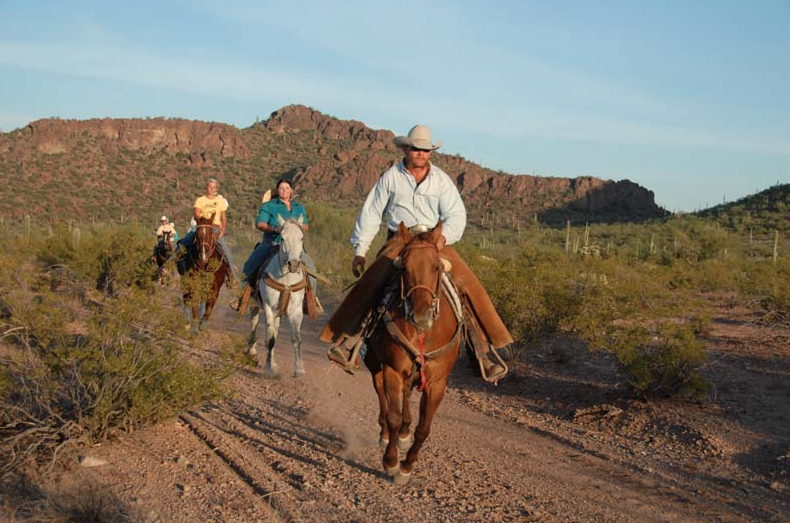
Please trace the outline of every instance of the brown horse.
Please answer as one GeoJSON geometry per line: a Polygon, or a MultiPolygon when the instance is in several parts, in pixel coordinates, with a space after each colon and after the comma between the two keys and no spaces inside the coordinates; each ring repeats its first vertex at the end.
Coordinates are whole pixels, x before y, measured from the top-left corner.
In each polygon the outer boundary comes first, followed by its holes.
{"type": "Polygon", "coordinates": [[[442,260],[437,246],[442,234],[441,222],[433,231],[414,236],[401,224],[397,233],[406,245],[398,258],[393,263],[399,268],[394,277],[398,279],[395,290],[382,313],[382,317],[370,338],[370,345],[364,357],[365,364],[371,370],[374,387],[379,399],[380,446],[384,447],[383,466],[395,483],[404,483],[408,481],[419,452],[430,431],[432,420],[445,393],[448,377],[458,357],[461,338],[461,324],[453,306],[443,290],[442,277],[449,264],[442,260]],[[409,447],[411,419],[409,400],[413,386],[422,392],[419,411],[419,420],[415,429],[413,442],[409,447]],[[407,451],[405,459],[399,463],[398,450],[407,451]]]}
{"type": "Polygon", "coordinates": [[[183,298],[187,314],[187,320],[190,324],[192,332],[196,334],[203,328],[210,317],[219,295],[220,290],[227,276],[230,267],[222,255],[221,248],[217,243],[218,237],[213,225],[214,213],[208,218],[199,218],[197,222],[194,244],[187,247],[187,268],[182,281],[183,298]],[[202,317],[198,318],[201,303],[205,303],[205,310],[202,317]]]}

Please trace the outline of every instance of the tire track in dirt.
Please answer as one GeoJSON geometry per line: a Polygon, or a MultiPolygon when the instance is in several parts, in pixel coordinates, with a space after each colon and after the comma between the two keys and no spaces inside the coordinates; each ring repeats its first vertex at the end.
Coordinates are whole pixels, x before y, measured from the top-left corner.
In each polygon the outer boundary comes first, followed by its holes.
{"type": "Polygon", "coordinates": [[[272,476],[268,470],[262,470],[255,465],[256,459],[246,459],[235,450],[229,451],[227,441],[228,436],[211,423],[206,421],[197,413],[189,412],[181,415],[180,419],[196,438],[202,442],[235,474],[237,478],[249,487],[266,507],[273,521],[282,522],[293,521],[293,519],[283,507],[289,505],[281,498],[282,490],[277,490],[278,480],[272,476]]]}

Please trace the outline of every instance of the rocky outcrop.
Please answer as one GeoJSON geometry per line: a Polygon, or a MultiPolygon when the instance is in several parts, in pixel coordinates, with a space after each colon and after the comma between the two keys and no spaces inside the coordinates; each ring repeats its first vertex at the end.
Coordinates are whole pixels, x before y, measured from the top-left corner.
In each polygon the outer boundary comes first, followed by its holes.
{"type": "Polygon", "coordinates": [[[361,122],[353,120],[342,120],[324,114],[304,105],[290,105],[271,113],[269,119],[260,124],[271,132],[277,134],[313,131],[317,140],[350,140],[354,142],[353,149],[360,150],[374,150],[384,149],[394,152],[397,148],[391,143],[395,135],[391,131],[371,129],[361,122]]]}
{"type": "MultiPolygon", "coordinates": [[[[356,205],[363,200],[385,169],[402,156],[392,142],[395,135],[390,131],[371,129],[359,121],[338,119],[302,105],[291,105],[273,112],[268,119],[243,130],[221,123],[159,118],[141,119],[39,120],[10,133],[0,133],[0,183],[17,183],[16,201],[0,207],[0,213],[51,212],[62,208],[82,216],[113,215],[119,207],[139,205],[127,188],[136,186],[150,201],[145,204],[152,209],[129,209],[130,214],[161,215],[161,211],[183,207],[187,216],[195,194],[201,190],[207,175],[217,178],[238,209],[257,209],[259,188],[282,176],[293,177],[302,200],[340,202],[344,205],[356,205]]],[[[629,220],[664,216],[665,211],[655,204],[652,192],[627,180],[615,182],[589,176],[573,178],[515,175],[488,169],[459,156],[436,153],[431,158],[455,180],[471,216],[492,210],[526,218],[537,214],[543,221],[564,223],[564,219],[583,220],[629,220]]]]}
{"type": "Polygon", "coordinates": [[[149,119],[107,119],[75,120],[46,119],[33,122],[20,131],[37,151],[44,154],[54,154],[69,153],[84,138],[96,138],[101,140],[105,148],[151,152],[163,150],[172,153],[183,153],[205,157],[206,153],[224,157],[238,157],[243,158],[249,155],[247,147],[236,128],[226,124],[178,119],[153,118],[149,119]]]}

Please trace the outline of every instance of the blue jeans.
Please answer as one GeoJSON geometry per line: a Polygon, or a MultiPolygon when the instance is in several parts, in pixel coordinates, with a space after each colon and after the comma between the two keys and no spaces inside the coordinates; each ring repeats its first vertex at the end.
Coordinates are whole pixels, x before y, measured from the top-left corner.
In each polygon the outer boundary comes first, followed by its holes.
{"type": "MultiPolygon", "coordinates": [[[[233,263],[229,247],[224,236],[217,240],[217,243],[220,247],[230,267],[234,279],[238,282],[238,278],[235,267],[233,263]]],[[[196,235],[196,231],[190,231],[177,244],[176,253],[178,252],[182,245],[185,249],[194,242],[194,239],[196,235]]],[[[219,227],[214,226],[215,235],[219,233],[219,227]]]]}
{"type": "Polygon", "coordinates": [[[275,244],[267,241],[261,241],[254,249],[246,261],[242,269],[243,273],[241,284],[243,285],[265,261],[272,251],[275,244]]]}

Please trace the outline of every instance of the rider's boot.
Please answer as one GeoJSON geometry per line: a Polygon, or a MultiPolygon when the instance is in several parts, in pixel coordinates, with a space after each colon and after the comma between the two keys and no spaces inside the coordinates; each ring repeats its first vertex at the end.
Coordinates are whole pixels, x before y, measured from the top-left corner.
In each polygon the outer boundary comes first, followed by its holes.
{"type": "Polygon", "coordinates": [[[230,308],[241,314],[246,313],[252,293],[252,287],[246,280],[241,287],[240,291],[232,297],[229,303],[230,308]]]}

